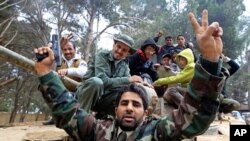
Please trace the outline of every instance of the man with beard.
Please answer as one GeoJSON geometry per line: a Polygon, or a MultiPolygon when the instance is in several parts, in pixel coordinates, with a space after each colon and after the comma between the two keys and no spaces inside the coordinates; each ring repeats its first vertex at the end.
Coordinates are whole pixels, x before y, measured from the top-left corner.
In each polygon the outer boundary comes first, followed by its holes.
{"type": "Polygon", "coordinates": [[[94,141],[141,140],[153,141],[154,140],[181,140],[185,138],[190,138],[204,133],[214,119],[219,105],[218,96],[221,92],[225,76],[221,70],[222,64],[220,57],[223,47],[221,37],[222,33],[222,29],[216,21],[211,24],[208,24],[208,13],[205,9],[202,14],[202,25],[199,24],[193,14],[194,13],[189,13],[189,18],[196,34],[196,38],[201,51],[201,55],[195,66],[195,73],[193,78],[189,85],[188,90],[181,102],[178,108],[164,117],[159,119],[153,119],[149,117],[146,117],[148,103],[145,97],[145,93],[140,85],[136,84],[131,84],[123,87],[118,95],[115,110],[116,118],[108,117],[106,119],[96,120],[92,114],[88,114],[85,110],[80,108],[79,103],[70,94],[65,88],[58,77],[51,71],[51,67],[54,57],[52,50],[48,47],[44,47],[33,50],[37,53],[42,54],[48,52],[49,56],[41,61],[34,64],[41,84],[39,88],[43,95],[46,102],[50,107],[52,111],[53,117],[56,122],[56,126],[65,130],[70,136],[79,141],[84,140],[94,141]]]}
{"type": "MultiPolygon", "coordinates": [[[[62,53],[62,65],[56,68],[58,75],[63,76],[67,76],[72,79],[78,82],[82,82],[82,79],[84,75],[87,71],[87,64],[82,58],[81,60],[81,56],[77,54],[77,50],[75,44],[71,41],[69,40],[74,36],[72,34],[66,35],[65,35],[61,38],[60,42],[62,53]]],[[[65,87],[70,91],[74,92],[76,91],[76,87],[72,86],[72,84],[66,83],[65,82],[65,87]]]]}

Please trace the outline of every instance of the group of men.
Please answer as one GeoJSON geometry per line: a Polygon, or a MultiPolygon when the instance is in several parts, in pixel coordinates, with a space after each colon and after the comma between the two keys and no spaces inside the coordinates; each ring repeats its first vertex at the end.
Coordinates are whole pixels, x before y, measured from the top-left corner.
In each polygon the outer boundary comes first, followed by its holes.
{"type": "MultiPolygon", "coordinates": [[[[196,63],[193,77],[188,86],[187,92],[177,108],[162,118],[157,119],[147,116],[148,112],[149,99],[143,85],[138,84],[144,82],[142,78],[138,75],[130,75],[127,57],[134,51],[132,38],[126,35],[119,34],[114,37],[113,49],[110,51],[103,51],[99,53],[90,61],[87,72],[82,77],[84,82],[75,90],[76,97],[67,89],[56,74],[51,69],[54,58],[53,51],[48,47],[42,47],[34,50],[35,53],[42,54],[47,53],[50,55],[41,61],[35,63],[35,68],[39,77],[40,84],[39,89],[42,93],[45,100],[52,112],[53,119],[57,127],[63,129],[75,140],[103,141],[148,140],[179,140],[192,137],[204,133],[214,119],[219,106],[218,96],[220,95],[227,72],[222,69],[222,60],[220,57],[222,53],[223,45],[221,38],[222,34],[222,29],[216,21],[209,25],[208,20],[208,11],[204,10],[202,14],[202,25],[198,23],[193,13],[189,13],[189,19],[194,30],[201,55],[196,63]],[[98,116],[102,118],[97,120],[95,115],[90,111],[97,111],[98,116]],[[102,117],[102,111],[106,112],[105,114],[114,115],[102,117]]],[[[154,46],[149,47],[147,50],[142,45],[141,50],[146,51],[150,54],[155,52],[154,46]]],[[[70,71],[60,73],[68,75],[70,71]]],[[[144,45],[148,45],[146,41],[144,45]]],[[[141,55],[139,50],[138,54],[141,55]]]]}

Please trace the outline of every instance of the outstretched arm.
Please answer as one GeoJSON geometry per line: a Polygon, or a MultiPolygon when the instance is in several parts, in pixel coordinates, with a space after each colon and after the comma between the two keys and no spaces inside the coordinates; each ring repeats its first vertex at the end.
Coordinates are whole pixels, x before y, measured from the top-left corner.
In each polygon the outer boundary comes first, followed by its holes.
{"type": "Polygon", "coordinates": [[[234,74],[240,67],[238,63],[234,60],[232,60],[232,59],[228,57],[223,54],[221,56],[223,60],[223,62],[227,63],[229,66],[229,68],[227,68],[229,72],[230,76],[234,74]]]}
{"type": "MultiPolygon", "coordinates": [[[[48,52],[49,56],[45,58],[41,61],[35,63],[35,68],[38,75],[40,76],[39,79],[40,82],[39,89],[42,93],[44,99],[51,110],[53,119],[55,121],[57,128],[62,128],[72,137],[76,140],[83,140],[87,138],[84,136],[89,136],[89,135],[95,127],[95,120],[93,116],[88,114],[85,110],[81,109],[79,104],[72,94],[67,90],[57,75],[53,72],[51,68],[54,60],[53,52],[49,46],[45,47],[42,47],[34,50],[35,53],[43,54],[48,52]],[[81,128],[86,127],[88,128],[81,128]]],[[[89,140],[94,140],[93,138],[89,138],[89,140]]]]}
{"type": "Polygon", "coordinates": [[[178,109],[174,110],[170,115],[166,115],[166,118],[162,119],[158,127],[158,132],[157,130],[159,140],[180,140],[184,138],[190,138],[197,135],[204,133],[208,128],[211,123],[214,119],[219,105],[217,98],[221,91],[224,82],[223,75],[221,71],[221,66],[222,62],[220,56],[223,47],[220,36],[222,35],[222,30],[217,22],[215,22],[209,25],[208,22],[208,13],[205,9],[202,14],[202,21],[201,26],[197,21],[193,14],[194,13],[189,13],[189,19],[192,25],[195,32],[196,37],[201,53],[201,55],[195,66],[195,73],[193,78],[188,87],[188,92],[186,93],[179,106],[178,109]]]}

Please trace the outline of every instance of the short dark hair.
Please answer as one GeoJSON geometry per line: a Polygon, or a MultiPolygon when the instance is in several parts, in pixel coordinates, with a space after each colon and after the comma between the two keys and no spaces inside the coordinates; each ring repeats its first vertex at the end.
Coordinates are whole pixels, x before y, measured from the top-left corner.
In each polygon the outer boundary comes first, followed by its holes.
{"type": "Polygon", "coordinates": [[[176,39],[178,40],[179,37],[184,37],[185,39],[185,36],[181,34],[180,34],[178,35],[177,35],[176,39]]]}
{"type": "Polygon", "coordinates": [[[171,59],[172,58],[170,53],[165,53],[167,54],[162,55],[162,59],[167,57],[167,58],[171,59]]]}
{"type": "Polygon", "coordinates": [[[132,83],[128,85],[124,85],[120,90],[116,99],[116,107],[118,107],[120,100],[122,96],[125,92],[133,92],[137,94],[138,94],[138,95],[142,100],[144,109],[145,111],[148,107],[148,99],[147,94],[144,88],[140,85],[135,83],[132,83]]]}
{"type": "Polygon", "coordinates": [[[165,40],[170,39],[172,39],[172,36],[167,36],[166,35],[165,40]]]}

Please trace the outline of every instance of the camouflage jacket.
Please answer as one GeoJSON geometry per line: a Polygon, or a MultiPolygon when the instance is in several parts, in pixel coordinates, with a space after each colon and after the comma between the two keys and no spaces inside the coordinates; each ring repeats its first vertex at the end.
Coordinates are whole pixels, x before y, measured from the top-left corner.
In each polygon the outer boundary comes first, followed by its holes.
{"type": "MultiPolygon", "coordinates": [[[[193,78],[188,87],[188,92],[185,96],[178,109],[177,109],[160,119],[152,119],[146,120],[126,139],[129,141],[141,140],[146,141],[163,140],[165,141],[180,140],[184,138],[189,138],[204,133],[208,128],[210,124],[214,119],[219,105],[217,98],[221,91],[224,81],[223,71],[221,73],[221,61],[218,63],[211,63],[213,62],[204,63],[204,61],[198,61],[195,67],[195,73],[193,78]],[[212,68],[216,75],[211,75],[211,72],[207,72],[204,68],[212,68]]],[[[96,120],[93,115],[87,113],[82,109],[79,108],[79,104],[65,88],[56,74],[52,72],[40,77],[40,89],[46,102],[52,111],[52,115],[57,127],[62,128],[77,141],[116,141],[117,135],[117,128],[115,120],[111,118],[100,120],[96,120]]]]}

